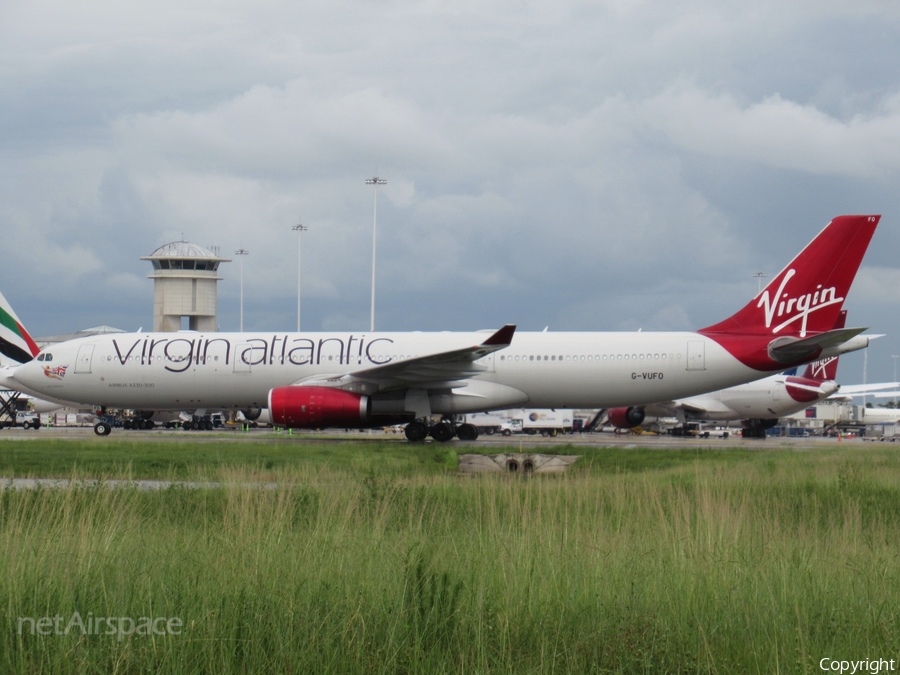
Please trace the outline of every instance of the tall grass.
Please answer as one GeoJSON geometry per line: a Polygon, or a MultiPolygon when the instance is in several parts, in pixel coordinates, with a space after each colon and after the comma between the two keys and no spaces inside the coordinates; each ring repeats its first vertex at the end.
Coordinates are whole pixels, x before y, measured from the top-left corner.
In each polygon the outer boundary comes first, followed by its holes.
{"type": "Polygon", "coordinates": [[[889,451],[864,451],[852,456],[840,453],[746,456],[737,461],[706,463],[685,458],[674,466],[648,471],[582,469],[569,475],[513,480],[506,477],[400,476],[375,470],[320,467],[223,470],[221,488],[202,490],[178,488],[155,492],[99,487],[0,493],[0,672],[238,673],[603,672],[647,673],[818,672],[819,659],[897,658],[900,651],[900,540],[900,470],[889,451]],[[19,630],[20,617],[70,617],[75,611],[85,617],[178,617],[185,626],[178,636],[36,635],[19,630]],[[257,487],[275,479],[279,488],[257,487]]]}

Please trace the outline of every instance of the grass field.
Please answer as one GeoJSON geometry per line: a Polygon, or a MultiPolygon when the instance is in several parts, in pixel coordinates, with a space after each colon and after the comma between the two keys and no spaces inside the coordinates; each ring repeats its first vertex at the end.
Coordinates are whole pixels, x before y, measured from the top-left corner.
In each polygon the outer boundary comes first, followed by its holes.
{"type": "Polygon", "coordinates": [[[223,481],[219,488],[198,490],[178,487],[156,492],[101,487],[0,492],[0,618],[0,672],[179,673],[481,673],[726,673],[821,672],[819,660],[900,659],[900,462],[891,447],[847,444],[813,451],[600,449],[577,448],[583,459],[565,475],[516,480],[505,476],[458,477],[452,445],[411,446],[401,443],[143,443],[105,440],[79,442],[7,441],[0,445],[0,476],[157,477],[223,481]],[[130,635],[128,621],[107,621],[99,635],[75,625],[68,634],[32,629],[43,616],[63,629],[76,614],[84,622],[107,617],[175,619],[176,632],[130,635]],[[275,481],[279,488],[252,487],[275,481]]]}

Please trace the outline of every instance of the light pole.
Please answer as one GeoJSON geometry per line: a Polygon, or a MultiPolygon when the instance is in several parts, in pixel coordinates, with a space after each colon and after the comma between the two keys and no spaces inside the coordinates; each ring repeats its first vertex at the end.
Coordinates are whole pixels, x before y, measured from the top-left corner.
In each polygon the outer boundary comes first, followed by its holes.
{"type": "MultiPolygon", "coordinates": [[[[890,355],[893,360],[893,370],[894,376],[893,380],[896,384],[897,380],[897,359],[900,358],[900,355],[890,355]]],[[[897,405],[897,400],[895,396],[895,408],[897,405]]]]}
{"type": "Polygon", "coordinates": [[[763,272],[760,271],[755,273],[752,276],[758,280],[758,295],[761,291],[761,283],[762,279],[767,277],[767,274],[763,272]]]}
{"type": "MultiPolygon", "coordinates": [[[[865,349],[863,355],[863,385],[867,384],[867,365],[868,349],[865,349]]],[[[863,407],[866,408],[867,402],[867,395],[864,393],[862,397],[863,403],[863,407]]]]}
{"type": "Polygon", "coordinates": [[[302,224],[298,224],[292,227],[292,230],[298,232],[298,265],[297,288],[297,331],[299,334],[301,327],[301,247],[302,233],[310,229],[302,224]]]}
{"type": "Polygon", "coordinates": [[[376,241],[377,219],[377,186],[387,184],[386,179],[381,179],[377,175],[372,178],[364,180],[366,185],[373,185],[374,191],[373,224],[372,266],[371,305],[370,332],[374,332],[375,320],[375,281],[376,259],[376,241]]]}
{"type": "Polygon", "coordinates": [[[240,332],[243,332],[243,319],[244,313],[243,290],[243,256],[249,255],[249,251],[243,248],[241,248],[235,251],[235,255],[240,256],[239,261],[240,259],[240,332]]]}

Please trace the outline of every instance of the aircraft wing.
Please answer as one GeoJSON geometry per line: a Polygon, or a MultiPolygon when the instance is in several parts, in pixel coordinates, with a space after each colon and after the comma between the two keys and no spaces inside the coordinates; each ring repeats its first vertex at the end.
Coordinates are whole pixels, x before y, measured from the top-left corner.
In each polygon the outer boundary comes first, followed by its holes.
{"type": "Polygon", "coordinates": [[[705,413],[729,413],[734,412],[731,408],[718,399],[711,397],[698,396],[676,401],[684,411],[688,413],[698,414],[705,413]]]}
{"type": "Polygon", "coordinates": [[[895,389],[900,387],[900,382],[887,382],[883,383],[878,383],[854,385],[842,385],[839,394],[844,395],[859,396],[872,394],[872,392],[879,392],[888,389],[895,389]]]}
{"type": "Polygon", "coordinates": [[[643,407],[646,415],[658,417],[673,416],[679,416],[679,414],[698,414],[714,412],[721,413],[729,413],[734,411],[716,398],[699,396],[679,400],[656,403],[643,407]]]}
{"type": "Polygon", "coordinates": [[[450,386],[487,370],[486,366],[476,363],[478,359],[509,346],[517,326],[507,324],[479,344],[361,369],[347,374],[333,377],[315,377],[302,380],[296,383],[301,386],[329,386],[352,390],[372,391],[405,386],[427,387],[450,386]],[[354,385],[369,383],[372,387],[358,387],[354,385]]]}

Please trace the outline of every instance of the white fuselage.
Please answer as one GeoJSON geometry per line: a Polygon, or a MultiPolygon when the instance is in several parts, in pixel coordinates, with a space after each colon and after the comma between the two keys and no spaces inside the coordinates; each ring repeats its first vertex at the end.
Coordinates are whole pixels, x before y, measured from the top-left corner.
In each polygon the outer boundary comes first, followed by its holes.
{"type": "Polygon", "coordinates": [[[862,418],[864,422],[868,424],[895,423],[900,421],[900,409],[894,408],[863,408],[864,412],[862,418]]]}
{"type": "MultiPolygon", "coordinates": [[[[45,348],[39,358],[15,369],[11,374],[22,390],[40,396],[109,407],[151,410],[216,409],[266,407],[269,390],[310,379],[337,376],[421,356],[479,344],[486,333],[211,333],[182,332],[91,336],[45,348]]],[[[483,370],[467,380],[419,385],[424,389],[463,392],[468,385],[471,393],[465,408],[472,412],[526,404],[530,407],[591,408],[643,404],[686,397],[743,383],[770,375],[744,365],[712,339],[696,333],[527,333],[517,332],[511,344],[474,362],[483,370]],[[495,383],[522,393],[516,400],[493,400],[490,386],[476,396],[471,395],[480,383],[495,383]]],[[[461,407],[446,406],[436,398],[432,412],[465,412],[461,407]]]]}
{"type": "MultiPolygon", "coordinates": [[[[697,396],[684,398],[675,401],[674,407],[683,410],[685,419],[712,421],[731,421],[751,418],[772,419],[791,415],[807,408],[829,397],[839,389],[839,385],[831,379],[820,384],[821,394],[799,400],[793,397],[788,388],[788,376],[780,374],[752,382],[697,396]]],[[[663,416],[670,414],[670,408],[656,412],[651,405],[646,408],[647,414],[663,416]]]]}

